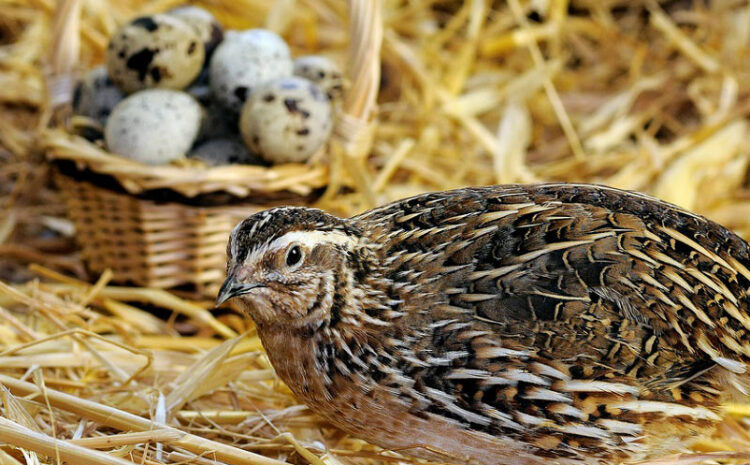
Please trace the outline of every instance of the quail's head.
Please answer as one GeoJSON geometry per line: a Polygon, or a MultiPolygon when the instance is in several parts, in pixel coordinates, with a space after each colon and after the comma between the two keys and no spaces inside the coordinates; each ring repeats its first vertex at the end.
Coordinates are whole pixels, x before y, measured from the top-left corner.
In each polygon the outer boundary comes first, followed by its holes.
{"type": "Polygon", "coordinates": [[[343,220],[315,209],[296,207],[282,207],[261,212],[247,218],[237,225],[231,233],[227,251],[228,258],[227,277],[218,295],[217,305],[235,297],[238,306],[250,316],[259,327],[281,326],[289,329],[298,328],[316,328],[329,320],[338,282],[343,278],[342,269],[358,245],[359,237],[356,230],[343,220]]]}

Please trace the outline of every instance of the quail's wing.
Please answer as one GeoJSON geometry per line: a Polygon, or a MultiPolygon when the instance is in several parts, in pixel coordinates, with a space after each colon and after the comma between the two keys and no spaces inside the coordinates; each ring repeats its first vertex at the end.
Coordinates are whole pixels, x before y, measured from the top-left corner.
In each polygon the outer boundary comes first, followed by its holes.
{"type": "Polygon", "coordinates": [[[718,225],[654,199],[606,188],[586,186],[543,185],[534,187],[513,186],[478,189],[416,197],[369,214],[370,223],[381,221],[380,240],[389,244],[385,252],[393,281],[412,316],[406,327],[420,327],[410,360],[401,368],[419,381],[413,395],[429,398],[427,412],[463,422],[476,431],[538,442],[539,452],[560,456],[587,448],[590,453],[637,446],[643,423],[663,421],[680,424],[680,418],[709,422],[718,419],[708,408],[717,402],[720,382],[734,383],[743,390],[741,379],[723,374],[744,374],[750,350],[746,333],[750,327],[746,293],[750,279],[747,243],[718,225]]]}

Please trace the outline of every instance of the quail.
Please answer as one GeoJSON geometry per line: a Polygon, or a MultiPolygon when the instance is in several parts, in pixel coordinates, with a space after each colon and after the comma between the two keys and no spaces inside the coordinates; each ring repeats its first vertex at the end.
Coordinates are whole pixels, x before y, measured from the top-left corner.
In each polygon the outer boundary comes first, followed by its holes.
{"type": "Polygon", "coordinates": [[[348,433],[382,447],[416,457],[466,464],[599,464],[646,459],[677,451],[718,424],[720,403],[747,395],[750,354],[750,253],[747,242],[715,222],[645,195],[602,186],[578,184],[542,184],[468,188],[411,197],[345,220],[311,208],[281,207],[255,214],[234,227],[228,246],[228,276],[218,295],[218,304],[232,298],[253,320],[277,375],[313,410],[348,433]]]}

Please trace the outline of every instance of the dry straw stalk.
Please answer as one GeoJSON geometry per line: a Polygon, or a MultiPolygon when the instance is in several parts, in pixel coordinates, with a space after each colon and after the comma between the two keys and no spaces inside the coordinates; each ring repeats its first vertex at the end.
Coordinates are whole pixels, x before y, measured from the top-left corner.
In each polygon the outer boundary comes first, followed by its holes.
{"type": "MultiPolygon", "coordinates": [[[[209,454],[218,460],[234,465],[280,465],[285,462],[271,459],[220,443],[189,434],[126,412],[57,391],[47,389],[43,392],[36,385],[0,374],[0,382],[18,396],[43,396],[45,401],[54,407],[59,408],[74,414],[123,431],[149,431],[156,430],[156,435],[168,431],[173,445],[198,454],[209,454]]],[[[10,421],[1,419],[0,427],[5,427],[0,438],[7,438],[9,443],[52,456],[49,452],[60,446],[60,442],[40,434],[32,434],[10,421]]],[[[77,460],[84,457],[81,448],[91,454],[86,457],[87,463],[96,463],[93,458],[100,456],[100,453],[94,453],[74,444],[68,444],[69,457],[77,460]]],[[[119,460],[104,463],[118,465],[131,462],[119,460]]]]}

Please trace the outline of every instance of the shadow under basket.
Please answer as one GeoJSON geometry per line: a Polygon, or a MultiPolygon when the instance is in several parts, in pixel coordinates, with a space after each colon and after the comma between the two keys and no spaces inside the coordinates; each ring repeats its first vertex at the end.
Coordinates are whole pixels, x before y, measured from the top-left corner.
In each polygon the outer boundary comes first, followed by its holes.
{"type": "Polygon", "coordinates": [[[113,273],[113,281],[146,287],[165,288],[183,287],[200,295],[211,295],[216,293],[225,275],[227,241],[232,229],[239,221],[259,211],[278,205],[282,202],[257,204],[239,203],[228,205],[193,205],[171,201],[164,202],[101,187],[89,180],[79,180],[59,169],[55,173],[55,181],[65,201],[69,215],[76,228],[76,237],[88,270],[98,274],[109,268],[113,273]]]}

